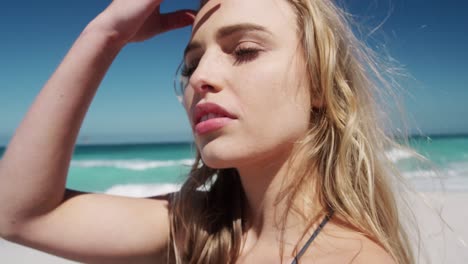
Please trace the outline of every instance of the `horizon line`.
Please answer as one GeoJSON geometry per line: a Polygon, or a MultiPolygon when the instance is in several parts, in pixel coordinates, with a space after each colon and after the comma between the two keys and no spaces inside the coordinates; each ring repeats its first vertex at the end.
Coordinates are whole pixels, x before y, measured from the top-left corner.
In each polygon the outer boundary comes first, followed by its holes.
{"type": "MultiPolygon", "coordinates": [[[[176,144],[190,144],[194,143],[193,139],[187,140],[164,140],[160,141],[154,140],[143,141],[133,140],[124,141],[106,142],[95,142],[89,143],[79,142],[75,143],[75,147],[80,147],[103,146],[124,146],[147,145],[153,145],[176,144]]],[[[468,132],[458,132],[456,133],[442,133],[424,134],[418,133],[410,134],[404,137],[400,137],[396,136],[395,139],[408,138],[406,139],[425,138],[429,139],[434,138],[455,138],[468,137],[468,132]]],[[[6,148],[8,144],[0,144],[0,148],[6,148]]]]}

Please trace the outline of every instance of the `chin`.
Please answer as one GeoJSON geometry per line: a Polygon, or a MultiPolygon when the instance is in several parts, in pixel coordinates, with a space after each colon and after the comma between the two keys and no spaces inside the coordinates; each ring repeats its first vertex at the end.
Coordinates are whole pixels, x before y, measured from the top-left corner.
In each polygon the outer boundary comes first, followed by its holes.
{"type": "Polygon", "coordinates": [[[210,149],[203,148],[200,152],[204,164],[211,168],[216,169],[224,169],[231,168],[235,167],[235,159],[232,158],[234,157],[230,157],[228,156],[232,156],[227,153],[223,153],[226,151],[218,151],[210,149]]]}
{"type": "Polygon", "coordinates": [[[211,168],[216,169],[220,169],[235,168],[241,159],[242,160],[244,155],[239,155],[239,150],[235,144],[231,144],[224,140],[216,139],[207,142],[203,144],[198,144],[198,149],[201,155],[204,164],[211,168]]]}
{"type": "Polygon", "coordinates": [[[214,159],[206,158],[202,158],[204,164],[209,167],[213,169],[226,169],[236,167],[234,166],[233,166],[232,162],[220,159],[214,159]]]}

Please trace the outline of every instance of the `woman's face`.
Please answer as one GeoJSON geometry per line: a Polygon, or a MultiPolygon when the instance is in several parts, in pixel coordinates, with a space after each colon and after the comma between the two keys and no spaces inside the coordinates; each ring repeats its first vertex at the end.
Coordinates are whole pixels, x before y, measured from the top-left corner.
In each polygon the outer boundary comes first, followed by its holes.
{"type": "Polygon", "coordinates": [[[192,33],[192,38],[185,52],[185,70],[188,80],[184,95],[184,105],[191,123],[196,143],[205,164],[213,168],[239,168],[253,164],[259,165],[274,161],[288,153],[293,143],[306,132],[309,127],[311,105],[305,66],[297,34],[296,17],[288,3],[283,0],[211,0],[198,12],[192,33]]]}

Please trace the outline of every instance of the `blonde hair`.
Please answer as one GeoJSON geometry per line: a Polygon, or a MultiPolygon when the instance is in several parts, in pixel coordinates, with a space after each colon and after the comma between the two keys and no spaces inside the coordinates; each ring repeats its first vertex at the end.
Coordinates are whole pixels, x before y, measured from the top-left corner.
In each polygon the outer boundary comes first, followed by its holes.
{"type": "MultiPolygon", "coordinates": [[[[304,236],[321,215],[334,211],[334,217],[382,246],[397,263],[414,263],[409,241],[401,223],[394,195],[389,180],[398,176],[384,152],[388,147],[397,145],[379,126],[376,104],[377,95],[384,89],[390,88],[386,79],[381,73],[382,65],[376,62],[373,52],[355,37],[345,12],[329,0],[287,0],[296,14],[298,33],[305,58],[312,99],[320,98],[323,106],[312,110],[310,131],[295,145],[295,152],[302,155],[293,155],[293,160],[299,161],[300,167],[295,169],[294,180],[285,187],[277,199],[286,201],[289,209],[281,215],[281,224],[285,225],[288,214],[294,212],[302,216],[305,223],[304,236]],[[299,201],[317,201],[322,209],[320,214],[312,215],[295,204],[299,201]]],[[[244,196],[238,173],[235,169],[212,169],[203,164],[198,152],[196,161],[180,191],[173,196],[170,213],[171,225],[171,252],[177,263],[234,263],[238,258],[242,240],[242,203],[244,196]]]]}

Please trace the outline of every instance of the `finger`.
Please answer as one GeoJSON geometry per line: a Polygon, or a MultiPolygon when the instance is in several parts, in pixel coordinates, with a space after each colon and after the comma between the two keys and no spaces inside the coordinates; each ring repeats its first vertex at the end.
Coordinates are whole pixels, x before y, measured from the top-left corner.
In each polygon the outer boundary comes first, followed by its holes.
{"type": "Polygon", "coordinates": [[[160,22],[161,24],[161,28],[162,32],[175,29],[191,25],[195,22],[196,11],[192,10],[179,10],[171,13],[161,14],[161,18],[160,22]]]}

